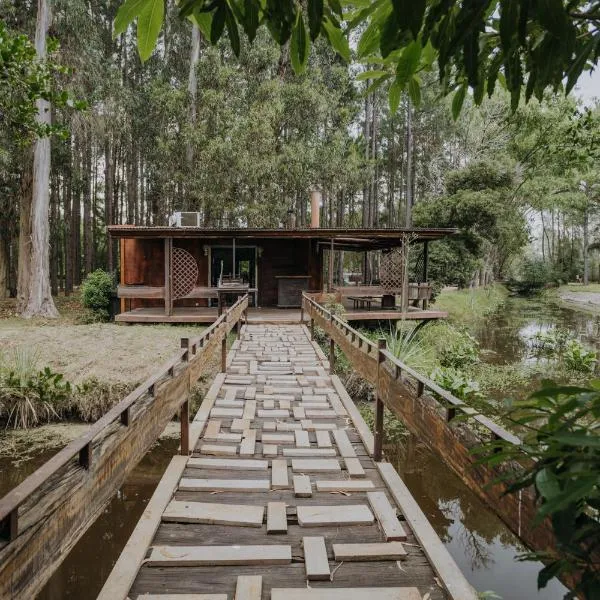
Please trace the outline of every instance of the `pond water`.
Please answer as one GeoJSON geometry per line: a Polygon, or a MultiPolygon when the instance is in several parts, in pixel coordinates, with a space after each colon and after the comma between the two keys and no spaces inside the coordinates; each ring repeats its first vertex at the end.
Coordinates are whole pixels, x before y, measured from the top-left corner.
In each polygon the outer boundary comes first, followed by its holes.
{"type": "MultiPolygon", "coordinates": [[[[541,592],[537,591],[536,580],[541,564],[517,561],[516,556],[527,550],[494,513],[490,510],[435,456],[422,446],[418,446],[409,461],[403,447],[392,449],[391,457],[406,483],[460,568],[478,591],[490,590],[505,600],[536,598],[547,600],[561,600],[567,590],[555,579],[541,592]]],[[[96,597],[150,498],[171,457],[177,452],[178,440],[167,439],[159,441],[137,467],[107,507],[74,548],[38,596],[38,600],[78,599],[91,600],[96,597]]],[[[510,298],[498,313],[487,318],[476,333],[486,361],[502,364],[531,361],[531,338],[535,333],[555,327],[572,330],[587,344],[599,347],[600,317],[546,304],[534,299],[510,298]]],[[[54,454],[51,450],[37,455],[15,468],[0,459],[0,497],[54,454]]]]}

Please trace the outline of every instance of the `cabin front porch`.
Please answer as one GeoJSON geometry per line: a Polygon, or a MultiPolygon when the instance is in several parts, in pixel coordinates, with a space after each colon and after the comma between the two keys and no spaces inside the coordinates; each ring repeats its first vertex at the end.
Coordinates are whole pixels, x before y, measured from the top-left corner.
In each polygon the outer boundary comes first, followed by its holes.
{"type": "MultiPolygon", "coordinates": [[[[191,323],[212,324],[218,317],[218,307],[174,307],[171,315],[166,315],[162,307],[144,307],[130,310],[116,315],[115,321],[122,323],[191,323]]],[[[427,320],[446,318],[448,314],[442,311],[424,310],[411,306],[408,311],[384,309],[358,309],[348,308],[344,314],[344,318],[349,321],[374,322],[378,321],[427,320]]],[[[248,324],[296,324],[301,323],[301,309],[269,308],[258,308],[250,307],[248,311],[248,324]]],[[[308,322],[306,315],[304,315],[304,323],[308,322]]]]}

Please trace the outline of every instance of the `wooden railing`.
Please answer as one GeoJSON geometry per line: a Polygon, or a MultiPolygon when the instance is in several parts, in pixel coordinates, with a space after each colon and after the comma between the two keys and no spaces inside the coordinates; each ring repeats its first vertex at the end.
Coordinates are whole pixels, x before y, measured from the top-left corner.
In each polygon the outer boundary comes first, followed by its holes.
{"type": "Polygon", "coordinates": [[[239,331],[241,323],[247,317],[248,295],[244,295],[197,338],[182,338],[182,348],[150,377],[91,426],[85,434],[74,440],[4,497],[0,501],[0,599],[34,598],[52,573],[122,485],[128,475],[150,448],[176,413],[180,412],[182,454],[189,454],[189,410],[188,401],[191,389],[201,375],[211,370],[211,364],[220,351],[221,370],[225,371],[227,336],[232,329],[239,331]]]}
{"type": "Polygon", "coordinates": [[[534,518],[537,508],[533,490],[524,490],[517,495],[505,495],[505,486],[497,482],[503,471],[499,468],[477,463],[474,449],[487,439],[501,440],[520,445],[519,438],[450,393],[425,376],[406,365],[387,350],[385,340],[372,341],[304,293],[303,298],[303,311],[308,315],[313,339],[315,326],[320,327],[329,338],[330,349],[329,356],[331,368],[335,368],[335,345],[346,355],[356,373],[375,386],[376,400],[373,459],[382,460],[384,432],[384,406],[400,418],[410,432],[433,451],[460,477],[463,482],[491,507],[526,544],[537,549],[550,549],[554,547],[554,538],[547,522],[534,526],[534,518]]]}

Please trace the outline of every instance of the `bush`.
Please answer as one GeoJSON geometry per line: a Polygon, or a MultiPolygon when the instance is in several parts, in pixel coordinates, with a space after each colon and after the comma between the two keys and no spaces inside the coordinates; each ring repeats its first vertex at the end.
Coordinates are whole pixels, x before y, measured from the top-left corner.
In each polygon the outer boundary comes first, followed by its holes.
{"type": "Polygon", "coordinates": [[[476,339],[467,332],[455,329],[452,338],[439,350],[439,359],[442,367],[463,368],[477,363],[479,359],[478,343],[476,339]]]}
{"type": "Polygon", "coordinates": [[[68,409],[70,415],[84,422],[94,422],[106,413],[111,408],[124,398],[135,387],[130,384],[101,382],[95,378],[90,378],[76,386],[75,390],[71,398],[68,409]]]}
{"type": "Polygon", "coordinates": [[[114,288],[114,276],[100,269],[98,269],[87,276],[81,287],[82,304],[91,311],[93,320],[100,321],[108,321],[111,298],[114,288]]]}
{"type": "Polygon", "coordinates": [[[431,379],[441,387],[449,392],[457,398],[466,402],[476,400],[483,400],[483,395],[480,390],[479,385],[476,381],[471,380],[455,368],[447,367],[437,367],[431,374],[431,379]]]}
{"type": "Polygon", "coordinates": [[[571,340],[567,345],[563,355],[565,366],[570,370],[582,373],[592,374],[596,368],[597,358],[595,352],[586,350],[581,343],[576,340],[571,340]]]}
{"type": "Polygon", "coordinates": [[[503,484],[508,483],[507,493],[514,494],[533,485],[540,501],[536,521],[550,518],[559,552],[536,552],[523,555],[521,559],[544,561],[546,566],[538,573],[538,588],[543,588],[551,578],[563,574],[572,576],[576,588],[565,597],[599,598],[600,574],[597,561],[600,550],[600,489],[598,485],[600,470],[600,437],[598,431],[598,420],[600,416],[600,382],[596,381],[588,387],[557,386],[551,382],[545,382],[542,388],[524,401],[517,402],[508,417],[523,433],[522,445],[517,446],[503,440],[486,445],[487,455],[482,461],[497,464],[499,460],[505,460],[508,465],[517,461],[525,467],[519,472],[513,471],[512,480],[503,479],[503,484]],[[524,455],[531,460],[524,461],[524,455]]]}

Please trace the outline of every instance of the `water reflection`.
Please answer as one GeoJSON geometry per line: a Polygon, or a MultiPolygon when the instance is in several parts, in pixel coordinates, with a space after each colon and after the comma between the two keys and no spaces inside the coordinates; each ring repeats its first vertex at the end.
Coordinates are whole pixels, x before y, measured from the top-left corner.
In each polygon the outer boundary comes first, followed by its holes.
{"type": "Polygon", "coordinates": [[[475,332],[475,336],[479,342],[483,358],[487,362],[498,364],[506,364],[531,361],[532,338],[537,334],[556,328],[570,331],[583,341],[597,349],[600,349],[600,316],[573,310],[538,300],[510,297],[495,314],[488,317],[475,332]]]}
{"type": "Polygon", "coordinates": [[[161,440],[142,460],[103,512],[75,546],[38,596],[36,600],[60,600],[65,599],[92,600],[96,598],[154,491],[171,458],[177,452],[178,440],[161,440]]]}
{"type": "Polygon", "coordinates": [[[391,458],[404,481],[456,562],[471,584],[479,591],[492,591],[505,600],[517,600],[533,598],[548,600],[561,600],[568,590],[557,580],[552,580],[543,591],[537,591],[537,573],[544,566],[540,563],[516,561],[516,557],[527,549],[497,516],[466,487],[457,476],[434,455],[423,446],[418,446],[409,461],[402,447],[396,448],[391,458]]]}

